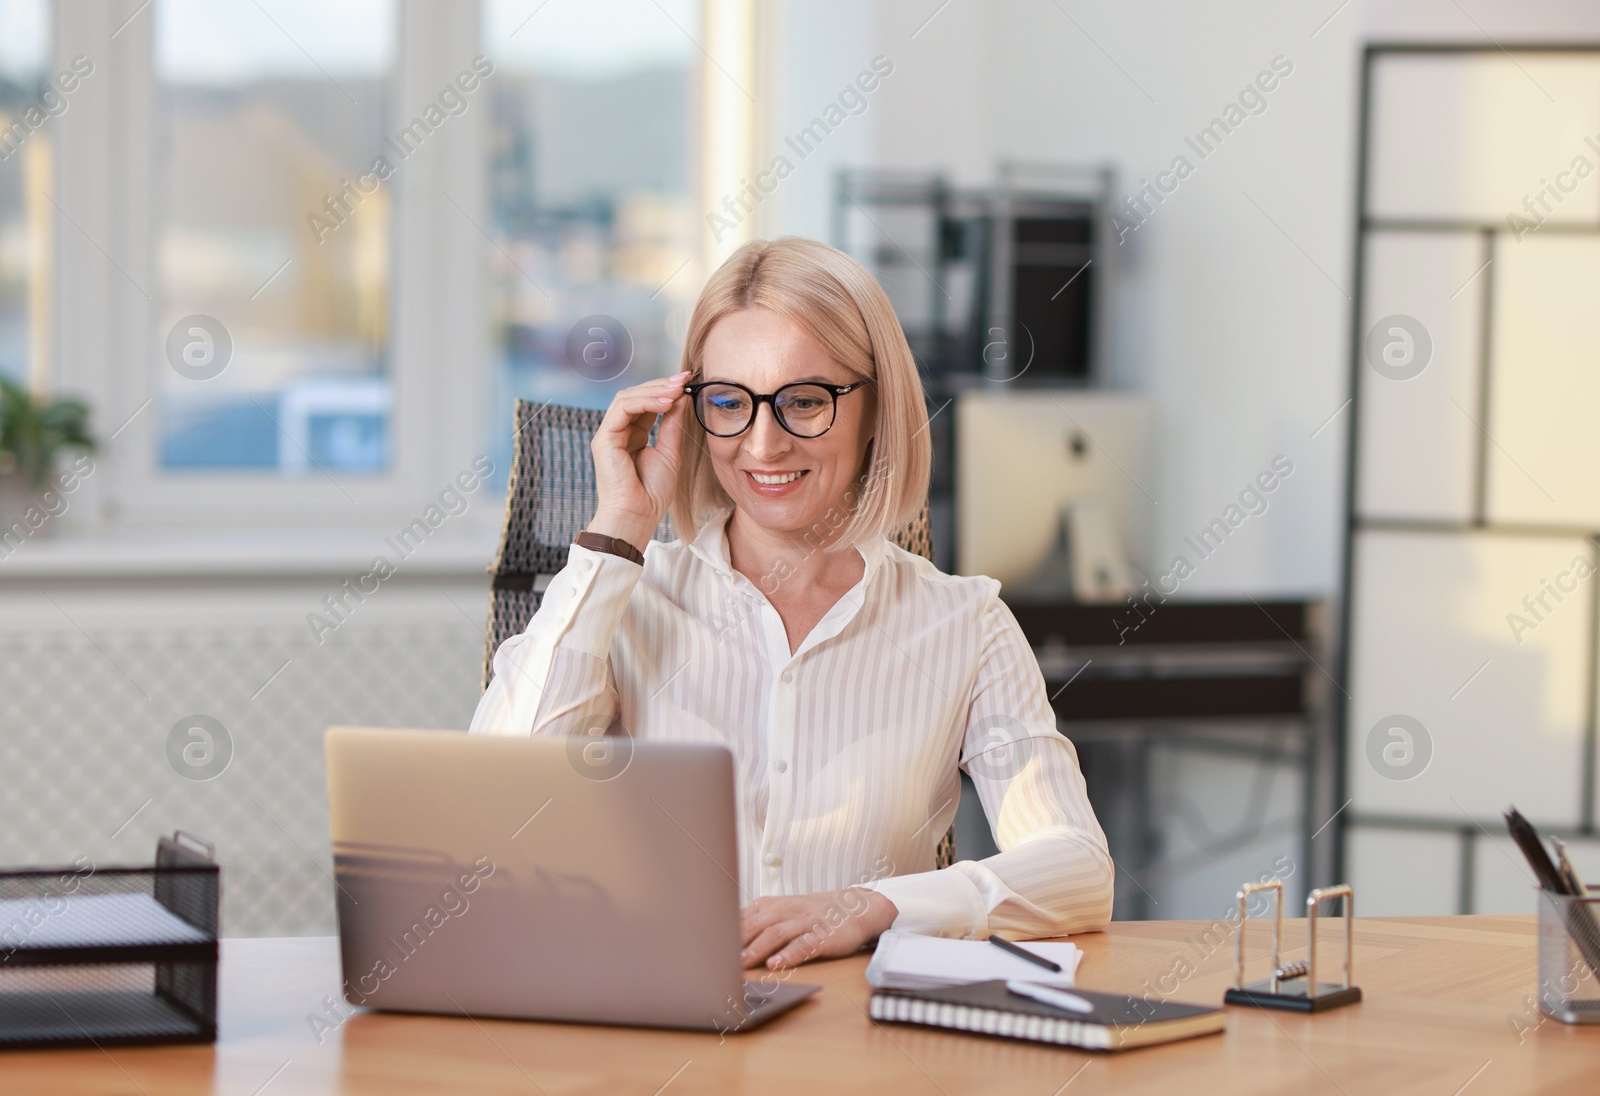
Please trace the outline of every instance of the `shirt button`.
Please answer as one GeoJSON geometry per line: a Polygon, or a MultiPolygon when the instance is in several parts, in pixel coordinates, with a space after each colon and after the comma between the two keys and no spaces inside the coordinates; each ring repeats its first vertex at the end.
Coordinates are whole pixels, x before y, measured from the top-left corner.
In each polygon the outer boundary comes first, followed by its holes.
{"type": "Polygon", "coordinates": [[[780,759],[774,762],[774,768],[779,774],[786,772],[788,767],[786,761],[780,759]]]}
{"type": "Polygon", "coordinates": [[[784,671],[781,676],[781,681],[784,683],[791,683],[793,679],[793,674],[789,671],[784,671]]]}
{"type": "Polygon", "coordinates": [[[578,560],[578,566],[580,571],[587,571],[591,569],[593,565],[593,560],[586,558],[578,560]]]}
{"type": "Polygon", "coordinates": [[[763,863],[768,866],[775,867],[781,865],[781,857],[776,852],[768,852],[763,858],[763,863]]]}

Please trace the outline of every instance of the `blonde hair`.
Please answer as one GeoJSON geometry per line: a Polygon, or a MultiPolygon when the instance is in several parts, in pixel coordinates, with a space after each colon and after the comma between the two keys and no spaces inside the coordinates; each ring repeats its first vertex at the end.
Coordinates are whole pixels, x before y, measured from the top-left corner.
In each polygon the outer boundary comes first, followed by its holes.
{"type": "MultiPolygon", "coordinates": [[[[866,468],[846,499],[849,514],[819,536],[825,541],[838,530],[827,551],[884,539],[919,516],[926,504],[931,463],[927,408],[915,361],[887,296],[870,273],[847,254],[823,243],[799,236],[754,241],[741,246],[715,271],[700,294],[687,330],[681,369],[700,374],[705,341],[714,324],[730,313],[753,308],[767,309],[794,322],[850,374],[874,381],[876,415],[866,468]]],[[[692,412],[686,419],[680,454],[680,474],[671,516],[680,535],[691,540],[716,512],[733,504],[712,471],[703,429],[692,412]]]]}

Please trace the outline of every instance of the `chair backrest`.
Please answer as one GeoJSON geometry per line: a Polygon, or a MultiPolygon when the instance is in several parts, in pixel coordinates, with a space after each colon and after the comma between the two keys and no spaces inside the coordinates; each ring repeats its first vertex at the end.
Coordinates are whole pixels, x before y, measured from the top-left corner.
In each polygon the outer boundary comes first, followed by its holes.
{"type": "MultiPolygon", "coordinates": [[[[486,688],[493,675],[493,654],[505,640],[522,631],[539,605],[546,580],[565,566],[572,540],[593,518],[598,496],[589,444],[603,417],[603,411],[518,400],[514,412],[513,452],[500,542],[490,571],[492,588],[486,631],[482,682],[486,688]]],[[[676,537],[669,518],[656,530],[655,539],[670,540],[676,537]]]]}
{"type": "MultiPolygon", "coordinates": [[[[482,683],[486,689],[493,675],[493,654],[506,639],[522,631],[539,605],[547,579],[565,566],[573,537],[592,520],[598,499],[590,443],[603,417],[603,411],[518,400],[514,409],[514,452],[508,482],[506,507],[499,546],[491,569],[491,595],[486,629],[482,683]]],[[[891,539],[905,550],[932,559],[932,542],[926,505],[919,516],[891,539]]],[[[666,541],[677,539],[669,517],[659,525],[652,539],[666,541]]],[[[947,834],[938,851],[941,868],[953,859],[951,834],[947,834]]]]}

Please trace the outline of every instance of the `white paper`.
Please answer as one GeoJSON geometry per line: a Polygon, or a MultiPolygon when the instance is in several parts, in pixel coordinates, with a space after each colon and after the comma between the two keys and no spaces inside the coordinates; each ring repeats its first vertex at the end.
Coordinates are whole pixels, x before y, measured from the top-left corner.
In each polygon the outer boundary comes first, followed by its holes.
{"type": "Polygon", "coordinates": [[[1071,942],[1018,942],[1018,946],[1063,967],[1058,975],[1016,956],[985,940],[959,940],[892,931],[883,933],[867,970],[868,984],[878,988],[919,989],[994,980],[1017,980],[1059,988],[1071,988],[1083,953],[1071,942]]]}
{"type": "Polygon", "coordinates": [[[203,943],[211,938],[178,917],[144,893],[90,895],[52,895],[0,901],[0,953],[26,949],[65,946],[203,943]]]}

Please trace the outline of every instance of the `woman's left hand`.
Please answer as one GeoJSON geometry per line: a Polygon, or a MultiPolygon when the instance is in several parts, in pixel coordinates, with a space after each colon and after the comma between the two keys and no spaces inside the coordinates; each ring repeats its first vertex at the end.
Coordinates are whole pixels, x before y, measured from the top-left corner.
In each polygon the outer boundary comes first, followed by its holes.
{"type": "Polygon", "coordinates": [[[770,969],[786,969],[818,957],[840,957],[853,953],[888,929],[899,913],[893,902],[877,892],[855,887],[790,897],[760,897],[741,910],[742,964],[747,969],[764,963],[770,969]]]}

